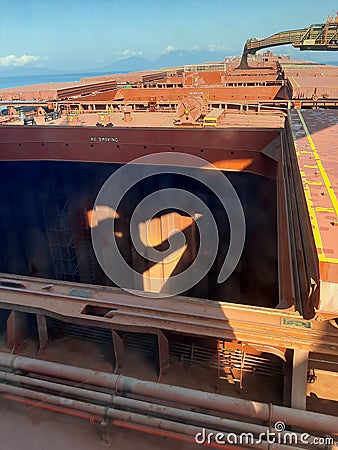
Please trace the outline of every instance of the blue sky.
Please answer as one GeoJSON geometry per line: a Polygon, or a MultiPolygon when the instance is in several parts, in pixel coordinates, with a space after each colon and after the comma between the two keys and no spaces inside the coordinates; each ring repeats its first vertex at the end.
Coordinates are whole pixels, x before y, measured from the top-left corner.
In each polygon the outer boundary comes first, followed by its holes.
{"type": "MultiPolygon", "coordinates": [[[[338,5],[336,0],[285,0],[281,1],[265,0],[103,0],[0,0],[0,67],[9,67],[30,65],[69,70],[79,69],[83,70],[105,65],[124,57],[132,55],[139,55],[147,59],[155,59],[163,52],[169,52],[175,49],[192,50],[202,49],[224,51],[224,56],[240,54],[245,40],[250,37],[265,37],[276,32],[288,29],[305,27],[315,22],[324,22],[328,14],[335,15],[338,5]]],[[[311,53],[311,60],[337,60],[337,53],[325,54],[311,53]]],[[[295,50],[292,54],[299,58],[304,58],[304,54],[295,50]]],[[[286,47],[282,53],[291,52],[286,47]]]]}

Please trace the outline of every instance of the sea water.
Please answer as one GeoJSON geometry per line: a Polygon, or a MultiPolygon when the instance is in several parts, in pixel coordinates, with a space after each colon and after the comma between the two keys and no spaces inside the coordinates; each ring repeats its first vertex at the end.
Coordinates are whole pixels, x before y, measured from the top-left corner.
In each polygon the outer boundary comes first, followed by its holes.
{"type": "MultiPolygon", "coordinates": [[[[55,74],[22,76],[14,76],[4,77],[0,76],[0,89],[22,86],[37,84],[52,83],[59,82],[73,82],[80,81],[81,78],[90,77],[113,74],[118,72],[93,72],[87,73],[84,72],[80,73],[75,73],[55,74]]],[[[124,73],[123,71],[118,73],[124,73]]]]}

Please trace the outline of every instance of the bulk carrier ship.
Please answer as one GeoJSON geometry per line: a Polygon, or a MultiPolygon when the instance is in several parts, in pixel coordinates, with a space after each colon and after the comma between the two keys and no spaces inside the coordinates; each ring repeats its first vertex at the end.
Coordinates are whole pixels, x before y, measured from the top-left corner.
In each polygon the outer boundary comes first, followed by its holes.
{"type": "Polygon", "coordinates": [[[0,272],[0,425],[2,448],[49,449],[64,447],[83,450],[100,448],[195,449],[205,445],[214,448],[335,448],[338,431],[338,176],[336,150],[338,131],[338,67],[273,55],[270,51],[254,55],[260,49],[289,42],[302,49],[337,50],[338,19],[329,18],[326,24],[280,33],[264,40],[247,40],[242,57],[221,62],[91,78],[75,83],[62,83],[5,89],[0,92],[2,110],[0,133],[1,213],[0,272]],[[268,431],[277,439],[269,442],[268,431]],[[152,205],[141,208],[148,199],[152,205]]]}

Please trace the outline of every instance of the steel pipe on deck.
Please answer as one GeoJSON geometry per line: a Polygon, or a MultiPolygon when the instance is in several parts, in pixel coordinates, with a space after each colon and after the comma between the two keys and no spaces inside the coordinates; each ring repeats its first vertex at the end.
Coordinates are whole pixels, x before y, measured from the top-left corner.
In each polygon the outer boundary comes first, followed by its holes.
{"type": "MultiPolygon", "coordinates": [[[[39,408],[40,409],[62,414],[73,417],[85,419],[89,420],[91,424],[100,423],[102,422],[102,418],[98,416],[94,416],[87,413],[83,413],[73,410],[54,405],[52,405],[40,402],[37,405],[36,401],[9,394],[2,394],[0,398],[18,403],[39,408]]],[[[149,433],[153,435],[174,439],[185,442],[194,442],[191,437],[175,433],[131,423],[118,421],[112,421],[112,425],[118,426],[127,429],[142,432],[149,433]]],[[[222,449],[233,450],[233,446],[227,446],[222,446],[222,449]]],[[[215,448],[221,448],[219,445],[215,448]]]]}
{"type": "MultiPolygon", "coordinates": [[[[0,382],[9,383],[14,383],[54,392],[64,395],[70,395],[79,398],[97,402],[113,406],[131,411],[135,410],[143,413],[163,416],[163,417],[180,421],[182,423],[189,422],[202,427],[210,427],[222,431],[235,431],[241,433],[251,433],[257,436],[266,434],[267,427],[255,424],[233,420],[201,413],[186,410],[128,398],[77,387],[29,377],[6,372],[0,372],[0,382]]],[[[314,436],[310,436],[311,442],[314,442],[314,436]]],[[[281,439],[285,434],[284,432],[280,432],[281,439]]],[[[323,448],[319,445],[312,448],[323,448]]],[[[298,437],[300,440],[300,433],[298,437]]]]}
{"type": "Polygon", "coordinates": [[[2,353],[0,353],[0,366],[9,367],[15,369],[68,380],[89,385],[112,389],[115,393],[131,393],[143,396],[181,404],[254,418],[273,422],[282,421],[288,425],[334,435],[338,435],[338,417],[294,409],[241,399],[174,386],[157,383],[119,375],[106,373],[72,366],[2,353]]]}
{"type": "Polygon", "coordinates": [[[7,372],[0,372],[0,383],[14,383],[48,391],[53,391],[59,394],[65,395],[97,402],[131,410],[136,410],[152,414],[164,416],[174,419],[180,420],[182,422],[187,421],[197,423],[204,427],[209,426],[219,430],[249,432],[258,435],[266,432],[266,427],[259,425],[236,421],[202,413],[198,413],[177,408],[160,405],[156,403],[152,403],[109,394],[91,390],[43,380],[15,374],[7,372]]]}
{"type": "MultiPolygon", "coordinates": [[[[10,399],[9,395],[37,401],[34,405],[39,407],[39,403],[50,404],[67,409],[89,414],[93,417],[100,417],[114,421],[121,421],[135,423],[133,424],[147,426],[153,428],[188,436],[192,438],[191,442],[195,442],[195,436],[201,432],[201,427],[176,422],[142,415],[136,413],[118,410],[81,401],[39,392],[14,386],[4,384],[0,384],[0,396],[10,399]]],[[[267,442],[256,443],[255,441],[248,443],[240,443],[239,447],[267,450],[271,450],[271,444],[267,442]]],[[[206,435],[211,434],[215,437],[221,431],[210,429],[205,429],[206,435]]],[[[278,444],[279,450],[291,450],[297,448],[291,446],[278,444]]],[[[222,444],[212,442],[210,446],[216,448],[232,448],[226,447],[222,444]]],[[[224,443],[228,438],[228,433],[222,432],[224,443]]]]}

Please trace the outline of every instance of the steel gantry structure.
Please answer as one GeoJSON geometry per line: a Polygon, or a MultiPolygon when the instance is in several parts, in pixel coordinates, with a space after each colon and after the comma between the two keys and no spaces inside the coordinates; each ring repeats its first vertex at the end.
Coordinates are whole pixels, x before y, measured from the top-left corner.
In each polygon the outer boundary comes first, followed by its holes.
{"type": "Polygon", "coordinates": [[[298,48],[301,50],[310,50],[333,51],[338,50],[338,12],[336,17],[328,16],[326,22],[323,24],[313,24],[306,28],[285,31],[277,33],[269,37],[262,39],[251,38],[246,41],[243,52],[239,68],[243,69],[248,68],[247,58],[249,54],[253,55],[259,50],[266,48],[282,45],[292,44],[294,48],[298,48]]]}

